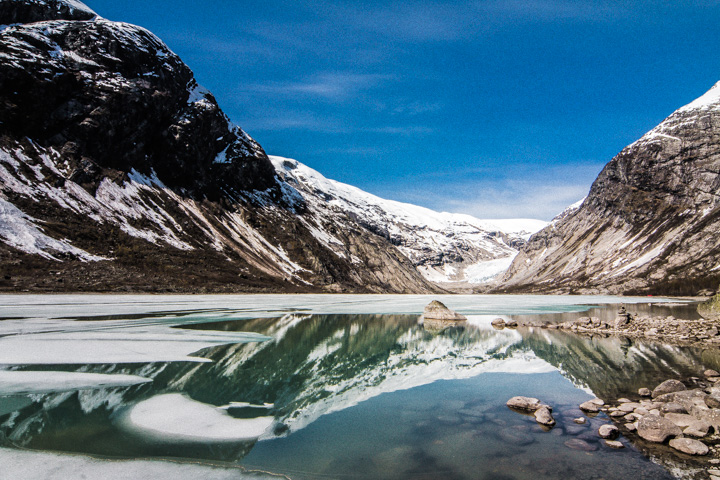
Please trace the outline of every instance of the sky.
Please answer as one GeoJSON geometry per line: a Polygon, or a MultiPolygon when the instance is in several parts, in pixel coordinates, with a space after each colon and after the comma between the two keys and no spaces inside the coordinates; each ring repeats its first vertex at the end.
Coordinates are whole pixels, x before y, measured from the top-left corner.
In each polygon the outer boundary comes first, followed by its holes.
{"type": "Polygon", "coordinates": [[[678,108],[707,91],[720,77],[720,0],[613,1],[575,0],[377,1],[175,0],[171,1],[87,0],[86,4],[107,19],[138,24],[154,32],[192,68],[199,83],[211,91],[230,118],[258,141],[268,154],[294,158],[333,179],[357,186],[381,197],[484,218],[550,218],[586,195],[595,177],[612,157],[678,108]]]}

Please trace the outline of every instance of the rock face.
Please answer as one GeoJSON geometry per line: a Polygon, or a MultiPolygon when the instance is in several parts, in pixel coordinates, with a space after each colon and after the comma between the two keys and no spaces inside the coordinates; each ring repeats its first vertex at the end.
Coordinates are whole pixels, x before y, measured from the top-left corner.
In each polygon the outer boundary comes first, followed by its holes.
{"type": "MultiPolygon", "coordinates": [[[[463,250],[468,262],[503,259],[508,262],[531,232],[521,225],[506,234],[502,228],[481,229],[471,217],[454,220],[443,234],[447,242],[434,251],[435,240],[408,245],[405,240],[417,237],[419,227],[394,233],[401,217],[391,226],[388,215],[371,216],[376,210],[343,208],[371,196],[355,188],[342,206],[332,203],[334,191],[323,191],[298,181],[285,160],[271,161],[259,144],[226,117],[210,92],[198,85],[191,70],[157,37],[141,27],[103,19],[77,0],[5,0],[0,9],[0,174],[0,290],[67,291],[300,292],[323,291],[333,292],[426,293],[442,291],[419,273],[420,257],[409,259],[411,251],[448,258],[463,250]],[[467,235],[456,241],[465,227],[467,235]]],[[[414,224],[438,222],[442,215],[422,208],[414,224]]]]}
{"type": "Polygon", "coordinates": [[[716,240],[720,232],[720,82],[704,95],[678,110],[636,142],[628,146],[609,162],[593,184],[588,196],[578,208],[553,221],[550,225],[533,236],[523,248],[499,283],[499,289],[506,291],[567,292],[588,293],[658,293],[695,294],[699,289],[717,286],[718,273],[715,269],[720,262],[720,252],[716,240]]]}
{"type": "Polygon", "coordinates": [[[423,317],[426,319],[448,321],[467,321],[466,317],[455,312],[446,307],[443,303],[433,299],[424,309],[423,317]]]}

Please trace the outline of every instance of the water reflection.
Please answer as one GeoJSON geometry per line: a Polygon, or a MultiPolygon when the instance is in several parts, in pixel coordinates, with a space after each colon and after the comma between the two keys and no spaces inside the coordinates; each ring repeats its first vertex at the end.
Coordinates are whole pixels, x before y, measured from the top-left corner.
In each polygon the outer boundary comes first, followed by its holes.
{"type": "MultiPolygon", "coordinates": [[[[720,359],[714,351],[650,344],[616,338],[582,337],[556,330],[524,329],[495,331],[488,322],[473,320],[461,326],[419,324],[417,315],[313,315],[289,314],[282,317],[200,324],[183,328],[211,331],[263,333],[272,341],[216,346],[199,352],[213,363],[164,363],[109,365],[59,366],[54,368],[97,374],[131,375],[152,379],[153,383],[0,398],[0,437],[4,445],[129,457],[162,456],[202,458],[217,461],[239,461],[256,449],[254,458],[269,462],[286,463],[286,468],[309,461],[303,447],[290,447],[298,438],[314,443],[330,437],[335,442],[321,458],[333,464],[314,465],[315,471],[352,472],[360,456],[346,454],[348,440],[359,451],[370,450],[389,422],[403,437],[388,431],[383,457],[372,453],[378,469],[392,479],[403,476],[386,472],[397,461],[411,462],[416,471],[452,471],[456,478],[476,478],[452,462],[457,448],[492,450],[501,464],[509,445],[520,446],[534,442],[541,455],[551,455],[541,442],[566,450],[561,439],[582,433],[569,423],[578,401],[588,396],[571,385],[611,398],[633,393],[641,386],[653,386],[665,378],[696,374],[706,368],[720,368],[720,359]],[[559,426],[543,438],[535,425],[507,413],[503,402],[532,385],[559,405],[559,426]],[[333,429],[329,414],[341,412],[350,419],[375,403],[382,408],[365,414],[359,440],[345,425],[333,429]],[[469,394],[467,388],[481,386],[480,373],[536,373],[516,382],[501,380],[516,376],[496,375],[493,386],[481,385],[495,395],[469,394]],[[206,420],[192,425],[192,435],[174,430],[189,414],[206,420]],[[239,434],[217,437],[232,422],[238,422],[236,433],[248,426],[253,422],[252,435],[239,434]],[[141,421],[132,419],[132,411],[151,411],[141,421]],[[427,402],[423,392],[431,392],[443,401],[427,402]],[[442,443],[425,445],[423,435],[442,443]],[[423,446],[406,444],[414,435],[423,446]],[[246,401],[234,411],[226,406],[246,401]],[[563,376],[573,383],[563,388],[563,376]]],[[[625,473],[640,459],[627,454],[625,473]]],[[[579,462],[577,452],[563,462],[579,462]]],[[[538,461],[546,461],[529,450],[526,454],[538,461]]],[[[512,478],[525,478],[517,471],[512,478]]]]}

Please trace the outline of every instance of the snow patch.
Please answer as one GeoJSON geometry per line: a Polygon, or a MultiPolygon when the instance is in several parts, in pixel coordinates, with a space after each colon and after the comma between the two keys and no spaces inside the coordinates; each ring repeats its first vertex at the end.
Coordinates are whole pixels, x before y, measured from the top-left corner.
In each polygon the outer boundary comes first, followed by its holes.
{"type": "Polygon", "coordinates": [[[12,204],[0,197],[0,235],[5,243],[27,253],[36,254],[48,259],[60,261],[55,255],[59,253],[72,255],[85,262],[107,260],[103,257],[94,255],[71,245],[68,240],[56,240],[46,235],[33,223],[34,219],[21,211],[12,204]]]}

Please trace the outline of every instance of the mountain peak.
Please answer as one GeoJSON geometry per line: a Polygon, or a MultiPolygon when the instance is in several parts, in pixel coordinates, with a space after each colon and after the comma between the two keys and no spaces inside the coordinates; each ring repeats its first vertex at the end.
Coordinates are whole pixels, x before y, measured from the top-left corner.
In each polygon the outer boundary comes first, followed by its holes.
{"type": "Polygon", "coordinates": [[[677,112],[684,112],[694,110],[711,108],[716,109],[720,109],[720,81],[713,85],[707,92],[690,103],[680,108],[677,112]]]}
{"type": "Polygon", "coordinates": [[[97,17],[97,14],[83,3],[76,0],[1,0],[2,8],[0,11],[0,25],[22,24],[53,20],[86,21],[97,17]]]}

